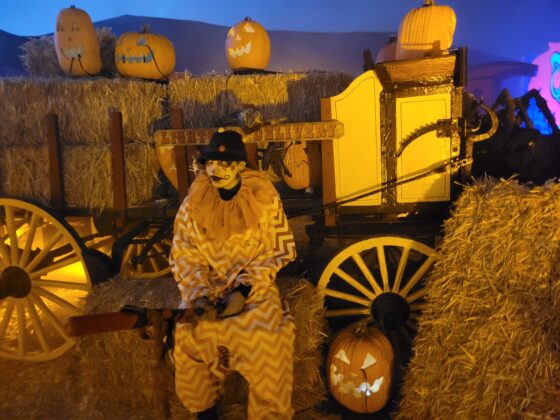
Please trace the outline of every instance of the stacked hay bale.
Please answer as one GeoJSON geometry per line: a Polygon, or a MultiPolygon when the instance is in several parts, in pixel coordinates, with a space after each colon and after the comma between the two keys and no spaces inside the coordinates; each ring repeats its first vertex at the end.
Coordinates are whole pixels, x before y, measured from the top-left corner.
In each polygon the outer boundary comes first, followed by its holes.
{"type": "Polygon", "coordinates": [[[153,122],[162,118],[163,110],[161,104],[166,90],[160,85],[138,81],[119,79],[0,79],[0,113],[5,117],[0,129],[0,194],[33,199],[48,205],[50,197],[50,188],[48,178],[48,151],[45,118],[46,113],[56,113],[59,118],[66,201],[69,206],[89,208],[109,208],[112,203],[112,189],[111,148],[109,138],[109,110],[116,109],[123,113],[128,203],[132,205],[140,203],[152,198],[158,167],[150,131],[153,122]]]}
{"type": "Polygon", "coordinates": [[[47,113],[58,113],[62,146],[66,204],[71,207],[106,209],[112,206],[112,178],[108,112],[113,109],[123,112],[127,191],[127,203],[132,206],[156,199],[154,191],[158,183],[158,166],[152,135],[154,130],[170,127],[168,105],[183,109],[185,127],[211,127],[226,114],[250,106],[256,106],[268,121],[282,121],[299,122],[320,120],[320,98],[339,94],[352,80],[346,73],[308,73],[226,76],[213,75],[178,79],[166,85],[141,80],[96,78],[86,79],[53,78],[49,79],[0,79],[0,112],[3,116],[3,123],[0,127],[0,195],[32,199],[48,205],[50,198],[48,175],[48,155],[45,117],[47,113]]]}
{"type": "MultiPolygon", "coordinates": [[[[155,403],[153,380],[157,370],[152,369],[156,354],[152,340],[142,340],[137,331],[123,331],[82,338],[79,344],[82,399],[80,418],[126,418],[131,416],[135,418],[154,418],[162,415],[162,405],[155,403]]],[[[314,406],[325,399],[326,391],[319,372],[321,359],[319,348],[325,337],[324,328],[323,306],[315,288],[305,280],[289,278],[278,278],[277,283],[282,295],[289,302],[296,326],[295,359],[294,364],[295,378],[293,400],[294,409],[308,417],[314,406]]],[[[102,312],[119,310],[125,304],[154,308],[161,307],[176,307],[180,297],[177,288],[171,277],[147,281],[137,280],[115,281],[101,285],[88,295],[85,312],[102,312]]],[[[226,380],[226,393],[220,409],[225,418],[244,418],[246,414],[247,386],[240,376],[233,374],[226,380]]],[[[166,370],[163,383],[172,418],[187,418],[188,414],[176,396],[171,372],[166,370]]]]}
{"type": "Polygon", "coordinates": [[[560,412],[560,185],[554,183],[531,189],[512,180],[500,181],[485,179],[467,188],[457,202],[452,216],[445,224],[445,236],[437,262],[427,284],[426,307],[420,319],[414,352],[405,380],[398,418],[557,418],[560,412]]]}

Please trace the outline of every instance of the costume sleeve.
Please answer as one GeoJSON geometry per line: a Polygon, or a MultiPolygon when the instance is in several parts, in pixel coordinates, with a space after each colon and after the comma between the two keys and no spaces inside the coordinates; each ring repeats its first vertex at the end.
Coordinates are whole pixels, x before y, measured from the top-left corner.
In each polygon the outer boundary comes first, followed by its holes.
{"type": "Polygon", "coordinates": [[[205,296],[208,294],[207,281],[209,269],[207,260],[196,245],[195,227],[192,220],[188,215],[187,205],[183,204],[180,208],[176,216],[174,226],[174,234],[173,241],[170,253],[170,260],[171,270],[180,290],[182,300],[180,308],[187,307],[198,298],[205,296]]]}
{"type": "Polygon", "coordinates": [[[244,268],[243,272],[238,277],[237,284],[249,284],[253,286],[253,290],[263,280],[269,282],[273,280],[279,270],[296,257],[296,248],[294,238],[289,226],[287,218],[282,208],[280,199],[276,197],[272,205],[266,212],[261,228],[264,228],[263,238],[253,258],[244,268]]]}

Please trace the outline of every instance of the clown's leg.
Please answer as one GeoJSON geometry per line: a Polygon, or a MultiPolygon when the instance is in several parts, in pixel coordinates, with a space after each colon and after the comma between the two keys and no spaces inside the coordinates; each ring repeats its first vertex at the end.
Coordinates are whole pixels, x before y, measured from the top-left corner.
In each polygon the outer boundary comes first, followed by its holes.
{"type": "Polygon", "coordinates": [[[287,326],[280,333],[275,335],[268,333],[260,337],[255,337],[254,343],[258,343],[254,348],[250,363],[239,366],[239,370],[249,384],[248,420],[260,420],[269,419],[273,420],[290,419],[293,415],[293,410],[291,405],[293,386],[293,349],[294,333],[291,325],[287,326]]]}
{"type": "Polygon", "coordinates": [[[175,368],[175,386],[177,395],[183,404],[190,412],[195,413],[203,412],[212,407],[220,396],[221,386],[220,379],[213,375],[208,367],[202,362],[189,355],[183,346],[177,343],[174,350],[175,368]]]}

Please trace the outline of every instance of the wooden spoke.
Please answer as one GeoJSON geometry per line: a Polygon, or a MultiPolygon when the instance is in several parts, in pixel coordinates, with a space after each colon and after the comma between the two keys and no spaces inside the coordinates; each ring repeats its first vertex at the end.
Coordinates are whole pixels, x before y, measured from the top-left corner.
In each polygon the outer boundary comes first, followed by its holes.
{"type": "Polygon", "coordinates": [[[91,290],[92,284],[89,272],[83,254],[84,245],[70,224],[37,205],[24,200],[0,198],[0,212],[3,216],[0,221],[0,268],[18,266],[31,278],[32,288],[27,296],[16,299],[9,296],[2,301],[3,317],[0,321],[0,357],[19,360],[38,361],[48,361],[60,356],[70,349],[76,341],[66,336],[60,319],[61,313],[80,314],[81,310],[74,302],[91,290]],[[55,331],[61,336],[55,339],[52,335],[55,331]],[[49,301],[47,306],[43,298],[49,301]]]}
{"type": "Polygon", "coordinates": [[[44,260],[44,258],[48,255],[51,250],[56,244],[63,236],[63,232],[59,232],[54,236],[53,236],[41,251],[24,269],[28,272],[32,272],[37,265],[44,260]]]}
{"type": "Polygon", "coordinates": [[[70,311],[75,315],[79,314],[80,310],[75,306],[69,302],[44,289],[40,287],[34,287],[34,293],[47,299],[70,311]]]}
{"type": "Polygon", "coordinates": [[[0,343],[3,340],[10,322],[13,312],[15,305],[15,300],[13,299],[9,299],[6,305],[6,307],[3,318],[0,324],[0,343]]]}
{"type": "Polygon", "coordinates": [[[346,309],[328,310],[324,313],[328,317],[336,317],[355,316],[364,315],[371,316],[371,311],[367,308],[353,308],[351,309],[346,309]]]}
{"type": "Polygon", "coordinates": [[[31,272],[30,275],[31,279],[36,279],[46,274],[75,263],[80,261],[79,257],[75,255],[71,255],[65,257],[54,263],[37,271],[31,272]]]}
{"type": "Polygon", "coordinates": [[[48,307],[41,298],[37,296],[31,295],[30,297],[33,302],[39,307],[44,315],[47,319],[60,335],[68,339],[69,339],[64,329],[63,325],[58,318],[48,307]]]}
{"type": "Polygon", "coordinates": [[[33,214],[31,218],[31,223],[30,221],[29,229],[27,232],[27,236],[23,251],[17,266],[24,267],[27,265],[31,250],[32,245],[34,240],[36,231],[40,218],[37,214],[33,214]]]}
{"type": "Polygon", "coordinates": [[[378,262],[383,284],[383,291],[387,293],[390,289],[389,284],[388,272],[386,260],[385,253],[383,245],[381,245],[376,247],[377,251],[378,262]]]}
{"type": "Polygon", "coordinates": [[[410,304],[418,299],[422,297],[426,294],[426,290],[423,288],[414,293],[410,295],[407,295],[405,298],[409,304],[410,304]]]}
{"type": "Polygon", "coordinates": [[[42,280],[37,279],[32,281],[32,285],[37,287],[58,288],[63,289],[78,290],[89,291],[90,289],[88,285],[83,283],[78,283],[69,281],[57,280],[50,280],[52,279],[42,280]]]}
{"type": "Polygon", "coordinates": [[[430,255],[424,262],[421,266],[413,275],[408,281],[404,287],[400,290],[400,294],[404,297],[408,294],[413,287],[423,278],[427,271],[433,264],[436,258],[430,255]]]}
{"type": "Polygon", "coordinates": [[[18,299],[16,303],[16,307],[18,327],[18,355],[24,356],[25,352],[26,344],[26,333],[25,310],[25,305],[22,301],[18,299]]]}
{"type": "Polygon", "coordinates": [[[400,286],[404,273],[405,268],[408,261],[409,253],[410,253],[410,249],[409,247],[405,247],[402,251],[401,256],[399,260],[399,263],[395,277],[395,279],[392,290],[393,292],[397,292],[399,290],[400,286]]]}
{"type": "Polygon", "coordinates": [[[15,225],[14,216],[14,209],[10,206],[6,206],[5,208],[6,222],[6,226],[10,241],[11,261],[14,263],[19,260],[19,252],[17,234],[17,229],[15,225]]]}
{"type": "Polygon", "coordinates": [[[359,253],[355,253],[351,255],[353,259],[356,264],[370,284],[375,292],[376,295],[381,294],[383,291],[379,285],[371,272],[368,268],[363,259],[359,253]]]}
{"type": "Polygon", "coordinates": [[[49,352],[50,348],[47,341],[45,332],[42,324],[40,320],[37,312],[33,304],[32,300],[28,297],[26,297],[27,310],[30,315],[31,320],[33,328],[36,334],[42,349],[45,352],[49,352]]]}
{"type": "Polygon", "coordinates": [[[371,301],[355,296],[351,294],[338,291],[329,289],[328,288],[325,292],[325,296],[330,296],[344,301],[357,303],[364,306],[369,308],[371,301]]]}
{"type": "Polygon", "coordinates": [[[120,272],[123,277],[127,278],[148,279],[161,277],[169,273],[171,269],[168,262],[168,256],[170,248],[171,238],[165,237],[159,241],[152,244],[150,250],[140,263],[133,265],[131,261],[134,257],[138,257],[146,246],[148,246],[148,242],[156,233],[159,227],[156,226],[147,228],[147,229],[135,238],[135,240],[145,240],[146,243],[132,243],[125,250],[120,272]]]}
{"type": "Polygon", "coordinates": [[[339,251],[326,266],[319,280],[317,287],[326,309],[325,313],[331,325],[340,328],[346,322],[350,323],[354,322],[357,316],[373,316],[371,310],[374,300],[379,299],[386,293],[397,293],[404,297],[411,307],[411,318],[417,317],[422,308],[422,302],[415,302],[425,294],[422,280],[432,266],[435,260],[435,251],[430,247],[420,242],[408,238],[393,236],[378,236],[357,242],[339,251]],[[378,267],[368,267],[364,259],[368,251],[374,251],[377,256],[378,267]],[[347,261],[351,258],[367,282],[359,281],[362,279],[346,268],[347,261]],[[418,268],[418,259],[410,259],[411,251],[425,257],[424,263],[418,268]],[[400,249],[400,257],[389,258],[400,249]],[[354,303],[360,305],[357,309],[348,303],[354,303]],[[406,281],[409,272],[413,272],[412,276],[406,281]]]}
{"type": "Polygon", "coordinates": [[[370,300],[374,298],[375,294],[370,290],[364,287],[362,284],[340,268],[336,268],[334,273],[341,278],[348,284],[352,286],[352,287],[360,292],[370,300]]]}

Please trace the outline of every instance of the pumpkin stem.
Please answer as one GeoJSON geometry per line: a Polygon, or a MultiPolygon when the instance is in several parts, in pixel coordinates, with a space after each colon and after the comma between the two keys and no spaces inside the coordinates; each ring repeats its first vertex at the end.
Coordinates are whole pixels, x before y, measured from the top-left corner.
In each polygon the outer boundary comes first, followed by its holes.
{"type": "Polygon", "coordinates": [[[140,31],[140,33],[144,33],[142,34],[148,33],[150,28],[150,24],[146,23],[144,23],[140,31]]]}
{"type": "Polygon", "coordinates": [[[424,0],[424,2],[423,6],[431,6],[435,4],[434,1],[435,0],[424,0]]]}
{"type": "Polygon", "coordinates": [[[354,330],[354,334],[355,334],[359,337],[363,338],[369,335],[369,324],[366,322],[359,322],[361,323],[357,324],[355,329],[354,330]]]}
{"type": "Polygon", "coordinates": [[[251,21],[253,20],[249,17],[245,17],[244,20],[245,21],[251,21]]]}

